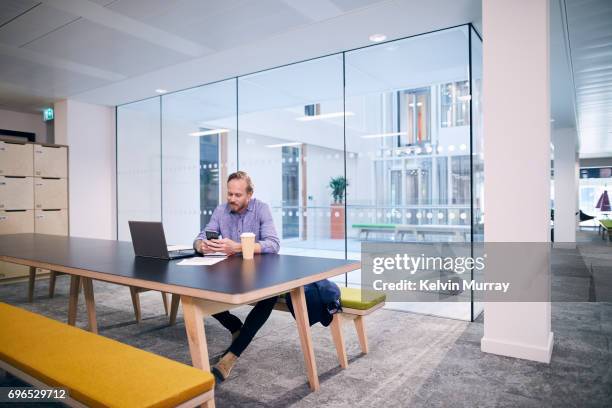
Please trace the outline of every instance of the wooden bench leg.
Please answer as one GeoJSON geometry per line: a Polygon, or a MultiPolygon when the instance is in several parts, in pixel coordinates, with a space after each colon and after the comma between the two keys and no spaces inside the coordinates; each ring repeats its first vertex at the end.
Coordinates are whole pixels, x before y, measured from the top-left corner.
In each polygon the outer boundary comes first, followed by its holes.
{"type": "Polygon", "coordinates": [[[50,271],[49,288],[49,298],[53,298],[54,296],[55,287],[56,283],[57,272],[53,271],[50,271]]]}
{"type": "Polygon", "coordinates": [[[134,310],[135,316],[137,322],[140,323],[141,319],[141,309],[139,297],[139,292],[138,294],[137,288],[130,286],[130,292],[134,310]]]}
{"type": "Polygon", "coordinates": [[[167,293],[165,292],[161,292],[162,300],[166,316],[170,315],[169,314],[169,309],[168,304],[167,293]]]}
{"type": "Polygon", "coordinates": [[[68,324],[74,326],[76,322],[78,300],[80,289],[80,280],[81,282],[80,276],[76,275],[71,275],[70,288],[70,293],[68,315],[68,324]]]}
{"type": "Polygon", "coordinates": [[[30,267],[29,270],[28,294],[28,302],[33,302],[34,292],[36,273],[36,268],[34,267],[30,267]]]}
{"type": "Polygon", "coordinates": [[[214,399],[207,401],[206,403],[202,405],[202,408],[215,408],[215,403],[214,399]]]}
{"type": "Polygon", "coordinates": [[[345,346],[342,330],[342,317],[340,313],[335,313],[333,317],[332,321],[330,325],[332,336],[337,353],[339,363],[342,368],[347,368],[348,364],[347,356],[345,346]]]}
{"type": "Polygon", "coordinates": [[[172,294],[169,321],[169,325],[173,325],[176,323],[176,319],[178,311],[178,309],[180,301],[180,295],[174,294],[172,294]]]}
{"type": "Polygon", "coordinates": [[[356,316],[354,322],[362,352],[366,355],[369,351],[363,316],[356,316]]]}
{"type": "Polygon", "coordinates": [[[90,331],[97,334],[98,332],[97,320],[95,308],[95,303],[93,287],[92,278],[82,278],[85,298],[86,302],[88,316],[89,328],[90,331]]]}

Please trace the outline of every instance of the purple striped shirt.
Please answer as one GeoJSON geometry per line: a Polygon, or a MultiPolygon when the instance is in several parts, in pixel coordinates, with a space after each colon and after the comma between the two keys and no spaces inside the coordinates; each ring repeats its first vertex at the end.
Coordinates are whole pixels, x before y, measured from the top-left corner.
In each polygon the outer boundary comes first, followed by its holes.
{"type": "Polygon", "coordinates": [[[261,244],[261,253],[278,253],[280,244],[275,228],[270,210],[268,205],[252,197],[247,205],[247,209],[242,213],[233,212],[227,203],[219,205],[214,211],[209,222],[203,231],[202,230],[195,240],[205,240],[206,236],[205,231],[217,231],[223,238],[227,238],[240,243],[240,235],[244,232],[251,232],[255,234],[255,241],[261,244]]]}

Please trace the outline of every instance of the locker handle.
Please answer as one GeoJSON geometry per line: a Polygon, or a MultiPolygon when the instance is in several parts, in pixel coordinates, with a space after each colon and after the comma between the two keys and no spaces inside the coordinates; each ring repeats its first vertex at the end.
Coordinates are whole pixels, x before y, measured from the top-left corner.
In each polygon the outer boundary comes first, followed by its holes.
{"type": "Polygon", "coordinates": [[[58,177],[41,177],[41,179],[50,180],[59,180],[62,178],[58,177]]]}
{"type": "Polygon", "coordinates": [[[61,211],[61,209],[44,209],[41,211],[61,211]]]}
{"type": "Polygon", "coordinates": [[[25,176],[19,176],[7,175],[3,177],[8,178],[17,178],[24,179],[27,177],[25,176]]]}
{"type": "Polygon", "coordinates": [[[28,210],[24,209],[14,209],[10,210],[6,210],[6,212],[25,212],[28,210]]]}

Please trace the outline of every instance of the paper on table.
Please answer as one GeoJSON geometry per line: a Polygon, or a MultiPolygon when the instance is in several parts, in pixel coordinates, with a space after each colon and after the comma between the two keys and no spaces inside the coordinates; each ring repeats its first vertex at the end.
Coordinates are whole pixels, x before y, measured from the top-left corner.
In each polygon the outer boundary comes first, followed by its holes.
{"type": "Polygon", "coordinates": [[[220,257],[207,257],[209,258],[201,257],[190,257],[192,258],[187,258],[179,262],[177,265],[184,266],[210,266],[215,264],[225,259],[220,257]]]}

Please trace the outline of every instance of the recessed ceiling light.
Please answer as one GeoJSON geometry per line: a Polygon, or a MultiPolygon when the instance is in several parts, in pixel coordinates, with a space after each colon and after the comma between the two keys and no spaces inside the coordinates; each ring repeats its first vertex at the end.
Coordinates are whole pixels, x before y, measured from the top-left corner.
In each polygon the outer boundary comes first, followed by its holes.
{"type": "Polygon", "coordinates": [[[162,94],[167,93],[167,90],[159,88],[154,91],[157,93],[162,94]]]}
{"type": "Polygon", "coordinates": [[[354,113],[349,111],[345,111],[347,112],[335,112],[331,113],[308,116],[297,117],[296,120],[301,121],[312,121],[326,119],[341,117],[346,116],[354,116],[354,113]]]}
{"type": "Polygon", "coordinates": [[[267,148],[277,148],[282,147],[299,146],[303,144],[302,142],[289,142],[287,143],[283,143],[266,145],[267,148]]]}
{"type": "Polygon", "coordinates": [[[230,129],[223,128],[220,128],[216,129],[212,129],[204,131],[193,132],[188,134],[190,136],[202,136],[218,134],[224,133],[228,133],[230,129]]]}
{"type": "Polygon", "coordinates": [[[377,34],[373,34],[369,36],[369,40],[373,42],[381,42],[386,40],[387,36],[383,34],[379,33],[377,34]]]}

